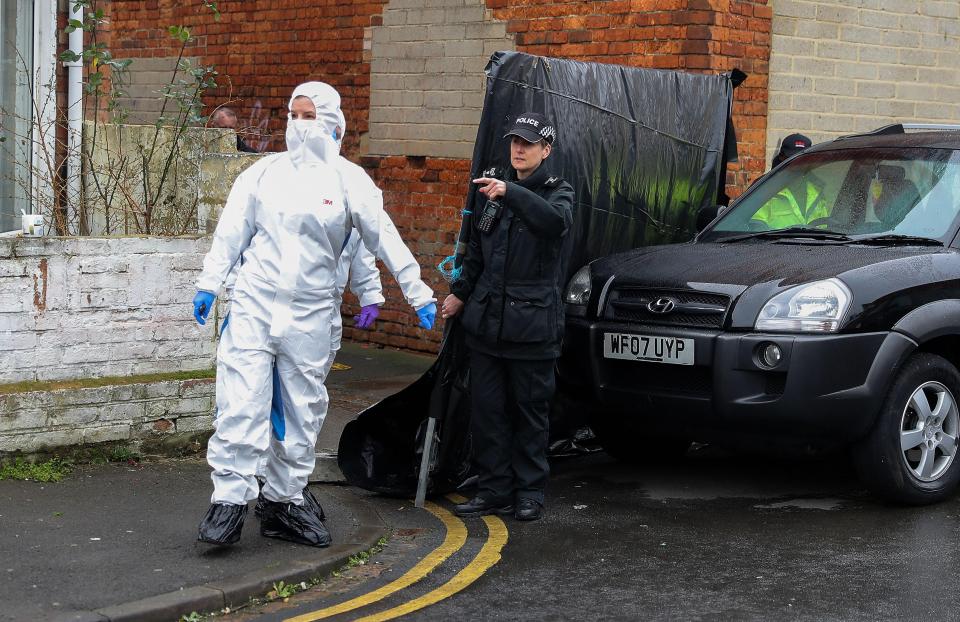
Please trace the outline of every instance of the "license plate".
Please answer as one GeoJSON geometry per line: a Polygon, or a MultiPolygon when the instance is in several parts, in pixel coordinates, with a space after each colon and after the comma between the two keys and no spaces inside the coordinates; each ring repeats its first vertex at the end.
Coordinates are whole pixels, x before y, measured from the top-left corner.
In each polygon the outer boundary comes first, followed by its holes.
{"type": "Polygon", "coordinates": [[[694,340],[679,338],[616,333],[604,333],[604,358],[655,362],[684,365],[694,365],[694,340]]]}

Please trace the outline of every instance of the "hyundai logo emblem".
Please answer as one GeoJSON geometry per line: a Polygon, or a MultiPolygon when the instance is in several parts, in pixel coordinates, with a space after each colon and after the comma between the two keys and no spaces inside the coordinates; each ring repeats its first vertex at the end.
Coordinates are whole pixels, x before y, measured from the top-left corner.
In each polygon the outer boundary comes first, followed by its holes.
{"type": "Polygon", "coordinates": [[[669,297],[662,297],[648,303],[647,308],[651,313],[660,314],[666,314],[672,312],[676,307],[676,300],[669,297]]]}

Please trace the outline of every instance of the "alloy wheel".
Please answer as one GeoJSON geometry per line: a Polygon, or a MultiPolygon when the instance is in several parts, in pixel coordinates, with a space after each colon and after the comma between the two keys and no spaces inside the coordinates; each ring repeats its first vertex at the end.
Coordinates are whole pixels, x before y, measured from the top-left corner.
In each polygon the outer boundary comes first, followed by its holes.
{"type": "Polygon", "coordinates": [[[950,390],[939,382],[931,381],[923,384],[914,390],[904,409],[901,419],[900,440],[901,456],[906,466],[915,478],[923,482],[933,482],[947,472],[957,453],[958,433],[960,426],[960,416],[956,400],[950,390]]]}

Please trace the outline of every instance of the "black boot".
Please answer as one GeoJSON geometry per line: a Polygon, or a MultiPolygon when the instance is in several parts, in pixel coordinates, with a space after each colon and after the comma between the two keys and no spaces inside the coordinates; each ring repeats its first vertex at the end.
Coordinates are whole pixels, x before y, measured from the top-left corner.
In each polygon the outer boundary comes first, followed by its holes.
{"type": "Polygon", "coordinates": [[[216,545],[225,546],[236,543],[240,539],[244,520],[247,512],[247,506],[222,503],[212,503],[199,526],[198,541],[216,545]]]}
{"type": "Polygon", "coordinates": [[[261,535],[316,547],[325,547],[330,545],[331,537],[323,523],[313,509],[304,506],[298,506],[292,503],[273,502],[265,499],[261,521],[261,535]]]}
{"type": "Polygon", "coordinates": [[[513,504],[506,502],[500,502],[487,499],[478,495],[466,502],[454,506],[454,514],[459,517],[477,517],[492,514],[504,515],[513,514],[514,510],[513,504]]]}

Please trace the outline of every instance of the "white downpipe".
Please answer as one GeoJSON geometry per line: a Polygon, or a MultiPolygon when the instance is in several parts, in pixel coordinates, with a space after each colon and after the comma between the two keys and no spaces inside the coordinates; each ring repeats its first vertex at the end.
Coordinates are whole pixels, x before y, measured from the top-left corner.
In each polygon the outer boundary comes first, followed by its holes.
{"type": "Polygon", "coordinates": [[[32,213],[44,213],[55,201],[53,181],[56,177],[56,135],[57,113],[56,107],[57,69],[57,11],[56,0],[37,0],[34,6],[34,44],[33,53],[34,105],[33,114],[37,117],[33,120],[32,189],[32,213]]]}
{"type": "MultiPolygon", "coordinates": [[[[67,109],[68,115],[67,205],[67,219],[68,227],[76,227],[76,234],[83,231],[78,219],[81,213],[82,187],[81,181],[82,163],[81,157],[83,113],[83,64],[81,60],[64,63],[68,69],[67,109]]],[[[83,54],[83,29],[77,29],[69,34],[68,44],[70,51],[79,56],[83,54]]],[[[83,21],[83,7],[69,2],[70,10],[69,19],[83,21]]]]}

